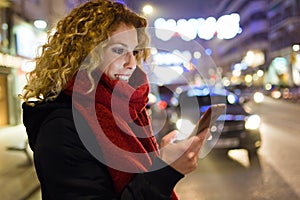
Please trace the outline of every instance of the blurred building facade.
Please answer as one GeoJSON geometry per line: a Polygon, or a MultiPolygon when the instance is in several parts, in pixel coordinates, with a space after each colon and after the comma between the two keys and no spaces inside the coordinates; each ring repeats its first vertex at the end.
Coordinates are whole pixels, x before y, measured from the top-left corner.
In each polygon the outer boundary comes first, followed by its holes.
{"type": "Polygon", "coordinates": [[[78,1],[72,0],[67,1],[55,0],[1,0],[0,3],[0,108],[0,126],[15,125],[21,123],[21,102],[18,96],[22,91],[22,89],[26,82],[25,74],[32,69],[33,65],[30,61],[36,56],[38,46],[45,42],[47,37],[46,33],[57,21],[61,17],[67,13],[78,1]],[[34,24],[34,20],[42,20],[47,23],[45,28],[37,28],[34,24]]]}
{"type": "Polygon", "coordinates": [[[277,56],[281,55],[281,52],[286,52],[285,54],[291,53],[292,47],[295,44],[300,44],[300,1],[296,0],[271,0],[269,4],[268,11],[268,17],[270,24],[269,38],[270,44],[270,57],[273,58],[277,56]]]}
{"type": "Polygon", "coordinates": [[[299,52],[300,38],[300,0],[270,0],[268,8],[269,32],[269,37],[270,47],[269,58],[270,64],[268,70],[269,74],[266,81],[274,85],[279,85],[280,87],[293,86],[300,86],[300,56],[299,52]]]}
{"type": "Polygon", "coordinates": [[[211,43],[217,54],[215,60],[219,66],[221,66],[234,83],[239,84],[246,82],[245,77],[250,77],[249,85],[253,84],[259,86],[270,83],[272,85],[290,87],[296,85],[300,86],[300,57],[299,53],[300,35],[300,0],[254,0],[250,1],[244,0],[239,1],[235,0],[222,0],[215,12],[220,15],[235,13],[240,14],[242,33],[231,40],[222,40],[214,39],[211,43]],[[237,76],[234,72],[241,69],[237,76]],[[263,71],[262,75],[257,75],[263,71]]]}
{"type": "MultiPolygon", "coordinates": [[[[217,38],[211,41],[212,47],[217,54],[215,58],[217,64],[223,68],[224,76],[230,77],[232,84],[240,84],[245,82],[244,78],[249,73],[255,74],[259,70],[267,67],[267,59],[270,48],[268,38],[269,27],[267,15],[268,5],[268,0],[254,0],[250,1],[246,0],[222,0],[215,11],[216,14],[221,15],[233,13],[238,13],[240,16],[240,21],[241,33],[234,38],[229,40],[221,40],[217,38]]],[[[259,80],[260,84],[263,80],[259,80]]]]}

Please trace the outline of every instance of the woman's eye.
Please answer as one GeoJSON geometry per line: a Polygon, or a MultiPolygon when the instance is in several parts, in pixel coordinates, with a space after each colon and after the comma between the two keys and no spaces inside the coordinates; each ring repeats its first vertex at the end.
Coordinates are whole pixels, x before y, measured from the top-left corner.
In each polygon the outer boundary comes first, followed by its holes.
{"type": "Polygon", "coordinates": [[[121,55],[126,53],[127,51],[123,48],[119,48],[115,47],[117,48],[112,48],[112,50],[113,52],[118,54],[121,55]]]}
{"type": "Polygon", "coordinates": [[[134,50],[133,53],[134,56],[137,56],[140,52],[140,50],[134,50]]]}

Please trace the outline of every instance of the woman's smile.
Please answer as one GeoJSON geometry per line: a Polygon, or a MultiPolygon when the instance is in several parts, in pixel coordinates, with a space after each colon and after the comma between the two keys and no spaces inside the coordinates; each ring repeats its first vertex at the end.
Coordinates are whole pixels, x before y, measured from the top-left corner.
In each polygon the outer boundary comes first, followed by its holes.
{"type": "Polygon", "coordinates": [[[118,80],[124,81],[128,81],[131,75],[132,74],[115,74],[115,78],[118,80]]]}

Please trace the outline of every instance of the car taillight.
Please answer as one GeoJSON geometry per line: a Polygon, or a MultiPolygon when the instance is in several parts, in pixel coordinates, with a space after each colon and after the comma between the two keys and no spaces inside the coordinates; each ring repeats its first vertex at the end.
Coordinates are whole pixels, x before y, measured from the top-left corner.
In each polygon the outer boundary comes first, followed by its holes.
{"type": "Polygon", "coordinates": [[[166,109],[167,105],[167,102],[162,100],[160,100],[157,104],[160,109],[166,109]]]}

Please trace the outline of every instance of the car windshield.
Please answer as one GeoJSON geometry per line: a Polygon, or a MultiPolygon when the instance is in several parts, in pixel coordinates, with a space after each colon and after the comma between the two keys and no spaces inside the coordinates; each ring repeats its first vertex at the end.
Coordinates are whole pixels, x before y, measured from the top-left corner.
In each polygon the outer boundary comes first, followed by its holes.
{"type": "Polygon", "coordinates": [[[213,104],[224,103],[228,104],[229,103],[226,97],[227,96],[213,95],[209,95],[205,96],[197,96],[197,100],[200,106],[204,106],[213,104]]]}
{"type": "Polygon", "coordinates": [[[179,99],[180,104],[185,106],[186,109],[195,109],[198,105],[199,109],[200,113],[201,113],[205,112],[208,107],[213,104],[225,103],[227,106],[226,110],[226,114],[242,115],[246,115],[246,113],[242,106],[239,102],[238,96],[224,89],[220,90],[216,90],[215,88],[211,89],[205,89],[194,88],[192,89],[191,89],[181,93],[179,99]]]}

